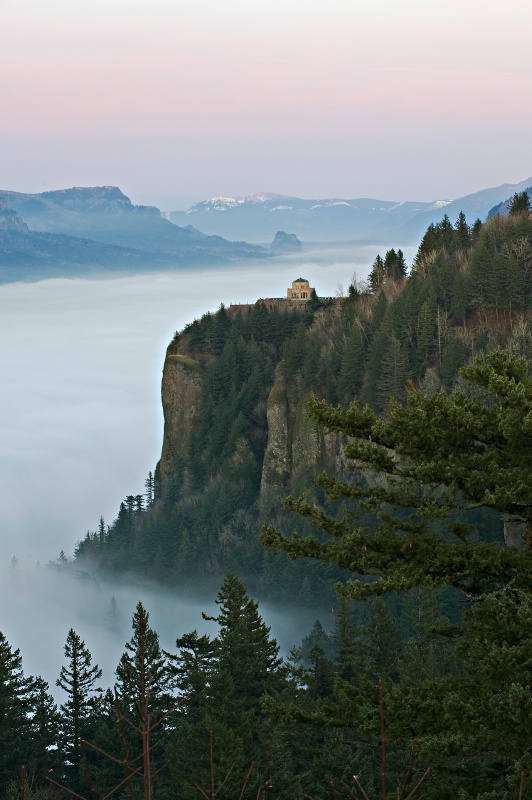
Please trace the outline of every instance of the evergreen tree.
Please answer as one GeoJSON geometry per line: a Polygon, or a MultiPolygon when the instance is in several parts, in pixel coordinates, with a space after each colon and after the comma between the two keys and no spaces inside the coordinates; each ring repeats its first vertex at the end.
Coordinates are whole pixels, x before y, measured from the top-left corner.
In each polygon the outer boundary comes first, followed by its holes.
{"type": "Polygon", "coordinates": [[[340,598],[340,602],[335,621],[335,627],[332,635],[332,639],[336,653],[336,671],[339,678],[351,684],[355,683],[362,670],[363,654],[359,627],[356,622],[351,603],[344,598],[340,598]]]}
{"type": "Polygon", "coordinates": [[[155,482],[153,473],[150,471],[145,481],[145,490],[146,488],[145,497],[145,503],[147,508],[151,507],[154,501],[155,493],[155,482]]]}
{"type": "Polygon", "coordinates": [[[492,241],[483,237],[476,247],[471,260],[469,275],[470,291],[473,303],[483,314],[485,319],[487,309],[494,306],[494,295],[493,290],[496,267],[495,262],[496,254],[495,254],[492,241]]]}
{"type": "Polygon", "coordinates": [[[385,275],[386,275],[384,262],[380,255],[377,256],[373,264],[372,270],[368,278],[371,291],[375,293],[384,285],[385,275]]]}
{"type": "Polygon", "coordinates": [[[169,695],[170,677],[168,672],[166,658],[160,646],[158,634],[149,626],[149,614],[139,600],[132,618],[133,637],[126,645],[126,649],[116,669],[117,683],[123,710],[133,715],[142,698],[149,694],[149,707],[153,718],[165,712],[171,703],[169,695]]]}
{"type": "Polygon", "coordinates": [[[179,651],[178,655],[166,653],[169,663],[169,672],[172,677],[172,682],[181,694],[191,695],[184,712],[190,715],[194,709],[198,709],[198,699],[200,694],[207,689],[214,667],[215,645],[207,635],[200,636],[195,630],[176,639],[176,646],[179,651]]]}
{"type": "Polygon", "coordinates": [[[405,386],[409,370],[408,365],[408,356],[406,350],[396,335],[393,332],[388,346],[383,355],[381,365],[379,378],[377,384],[377,401],[380,408],[384,408],[392,400],[399,402],[403,402],[406,396],[406,390],[405,386]]]}
{"type": "Polygon", "coordinates": [[[340,521],[305,500],[287,499],[287,507],[312,520],[314,526],[333,537],[333,542],[296,535],[290,540],[271,527],[264,528],[263,541],[296,556],[308,555],[350,570],[353,575],[345,590],[356,598],[425,584],[432,586],[451,584],[473,595],[483,595],[511,582],[517,587],[528,584],[532,535],[532,469],[530,463],[531,433],[527,422],[532,411],[532,381],[525,361],[502,351],[494,351],[460,371],[468,389],[456,389],[449,395],[442,392],[424,396],[411,386],[406,408],[392,402],[384,419],[354,401],[347,411],[331,408],[315,397],[309,402],[312,417],[323,425],[353,438],[344,455],[382,476],[376,485],[349,484],[321,475],[319,483],[331,499],[357,500],[359,508],[340,521]],[[521,551],[478,540],[472,518],[457,515],[481,507],[513,516],[524,522],[526,547],[521,551]],[[362,509],[376,512],[378,518],[370,524],[360,518],[362,509]],[[435,517],[445,526],[446,536],[430,520],[435,517]],[[361,583],[357,575],[373,576],[373,580],[361,583]]]}
{"type": "Polygon", "coordinates": [[[483,228],[483,224],[478,217],[473,224],[471,228],[471,232],[473,244],[476,244],[479,238],[481,232],[483,228]]]}
{"type": "Polygon", "coordinates": [[[396,680],[399,674],[402,650],[404,645],[404,637],[400,626],[382,597],[377,597],[371,605],[366,625],[361,629],[364,657],[363,665],[364,673],[375,687],[380,679],[396,680]]]}
{"type": "Polygon", "coordinates": [[[509,212],[510,216],[517,216],[521,214],[530,214],[530,197],[527,190],[522,191],[524,192],[514,194],[509,206],[509,212]]]}
{"type": "Polygon", "coordinates": [[[18,779],[21,764],[25,763],[29,755],[28,751],[31,738],[30,716],[32,712],[32,695],[35,690],[34,679],[24,677],[19,649],[12,650],[4,634],[0,633],[0,791],[4,794],[10,782],[18,779]]]}
{"type": "Polygon", "coordinates": [[[328,659],[332,659],[334,655],[334,648],[332,640],[323,628],[320,621],[316,620],[311,630],[308,635],[304,637],[298,649],[300,661],[307,666],[310,664],[310,654],[315,648],[319,648],[328,659]]]}
{"type": "Polygon", "coordinates": [[[455,225],[458,241],[460,246],[463,250],[467,250],[471,245],[471,232],[466,220],[464,212],[460,211],[455,225]]]}
{"type": "Polygon", "coordinates": [[[180,649],[179,657],[171,657],[171,668],[179,691],[192,691],[193,695],[183,712],[177,717],[175,730],[171,737],[170,753],[174,761],[171,767],[174,781],[182,796],[194,797],[193,789],[183,776],[188,774],[204,786],[210,783],[209,732],[214,730],[214,763],[217,771],[223,773],[235,762],[235,769],[228,783],[228,789],[233,795],[240,792],[243,779],[251,761],[257,764],[252,783],[255,794],[261,781],[268,735],[260,701],[266,692],[275,692],[283,683],[278,645],[269,635],[269,630],[259,614],[257,603],[249,598],[242,583],[232,574],[228,573],[217,596],[218,616],[203,615],[205,619],[216,622],[220,631],[214,641],[193,631],[175,642],[180,649]]]}
{"type": "Polygon", "coordinates": [[[417,323],[416,339],[418,360],[421,366],[426,366],[430,361],[434,349],[435,329],[435,314],[429,303],[426,300],[421,307],[418,318],[417,323]]]}
{"type": "Polygon", "coordinates": [[[79,742],[81,738],[91,738],[94,723],[96,694],[99,690],[95,685],[103,673],[97,665],[92,665],[92,657],[84,642],[74,630],[70,629],[65,643],[64,654],[69,663],[62,667],[56,683],[67,695],[66,703],[61,704],[61,739],[63,753],[68,765],[68,781],[70,785],[79,788],[81,780],[81,754],[79,742]]]}
{"type": "Polygon", "coordinates": [[[441,367],[441,376],[444,383],[448,388],[452,387],[461,367],[463,367],[466,360],[466,351],[463,339],[453,333],[449,338],[443,351],[441,367]]]}
{"type": "Polygon", "coordinates": [[[259,713],[259,701],[264,693],[275,686],[279,680],[279,669],[282,661],[279,655],[279,648],[275,639],[270,639],[270,630],[263,621],[258,610],[258,604],[249,598],[241,581],[235,575],[228,573],[215,600],[219,607],[219,613],[216,617],[203,614],[205,619],[216,622],[219,626],[219,632],[216,639],[217,665],[217,673],[224,672],[231,676],[240,696],[247,706],[253,708],[255,713],[259,713]]]}
{"type": "Polygon", "coordinates": [[[350,400],[357,394],[361,387],[364,370],[364,346],[359,326],[355,323],[352,328],[350,334],[346,338],[344,346],[342,350],[340,370],[338,377],[338,385],[337,389],[339,397],[343,403],[350,400]]]}
{"type": "Polygon", "coordinates": [[[316,311],[320,306],[320,302],[317,294],[315,288],[312,288],[310,298],[307,302],[307,307],[312,311],[316,311]]]}
{"type": "Polygon", "coordinates": [[[406,277],[407,271],[405,259],[401,249],[396,252],[393,248],[387,252],[384,261],[384,275],[385,279],[397,281],[401,281],[406,277]]]}
{"type": "Polygon", "coordinates": [[[514,591],[510,588],[485,598],[468,613],[466,621],[467,636],[462,641],[458,655],[466,666],[465,673],[451,682],[450,695],[445,700],[446,711],[450,715],[449,726],[461,732],[466,763],[469,768],[472,784],[479,797],[513,800],[517,796],[521,774],[530,775],[532,760],[530,745],[532,738],[532,666],[530,660],[530,649],[532,641],[532,598],[529,591],[514,591]]]}
{"type": "Polygon", "coordinates": [[[413,263],[412,272],[421,276],[426,277],[434,258],[437,248],[437,232],[434,224],[430,224],[422,239],[413,263]]]}
{"type": "Polygon", "coordinates": [[[102,515],[100,518],[98,529],[98,540],[100,551],[104,548],[108,534],[108,527],[106,527],[105,522],[102,515]]]}
{"type": "Polygon", "coordinates": [[[41,781],[44,777],[59,773],[63,764],[63,753],[58,747],[60,736],[61,718],[56,704],[49,691],[48,683],[38,676],[33,682],[31,702],[30,731],[31,750],[27,762],[28,771],[34,781],[41,781]]]}

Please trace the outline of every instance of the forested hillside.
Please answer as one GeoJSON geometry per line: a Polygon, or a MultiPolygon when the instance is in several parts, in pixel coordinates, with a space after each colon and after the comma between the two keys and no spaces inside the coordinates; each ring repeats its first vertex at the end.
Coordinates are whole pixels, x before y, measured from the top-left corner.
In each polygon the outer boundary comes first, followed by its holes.
{"type": "MultiPolygon", "coordinates": [[[[378,683],[383,680],[388,718],[387,779],[391,788],[403,785],[412,791],[429,764],[434,772],[422,795],[431,800],[451,800],[461,788],[465,798],[486,786],[486,777],[467,772],[475,760],[475,736],[460,735],[460,756],[449,756],[449,740],[460,733],[460,703],[467,704],[467,684],[472,675],[457,668],[458,655],[473,659],[476,640],[455,639],[449,642],[435,634],[435,627],[448,624],[435,599],[420,591],[402,605],[399,620],[393,617],[386,602],[376,602],[365,615],[355,615],[346,603],[339,606],[334,629],[328,636],[318,621],[284,661],[257,607],[236,576],[227,575],[217,595],[218,613],[212,619],[216,626],[215,636],[199,635],[195,630],[178,636],[171,652],[162,651],[157,632],[149,624],[149,613],[139,602],[133,616],[131,637],[116,668],[114,688],[106,690],[87,643],[72,628],[67,635],[57,686],[65,691],[59,708],[44,680],[23,674],[21,655],[0,636],[0,669],[2,676],[2,704],[0,796],[12,800],[57,800],[71,792],[79,798],[198,798],[227,788],[228,797],[327,798],[334,780],[338,796],[347,800],[354,770],[365,789],[375,797],[380,783],[381,755],[378,683]],[[446,713],[445,728],[433,725],[433,711],[451,690],[456,696],[446,713]],[[409,768],[414,736],[417,754],[409,768]]],[[[520,751],[525,737],[519,731],[504,743],[511,761],[520,751]]],[[[481,766],[493,776],[492,753],[481,766]]],[[[471,706],[472,719],[486,722],[471,706]]],[[[506,636],[511,645],[516,620],[506,636]]]]}
{"type": "MultiPolygon", "coordinates": [[[[377,256],[367,285],[350,285],[347,298],[322,302],[316,297],[298,308],[282,304],[270,309],[261,300],[249,310],[223,309],[194,321],[175,336],[168,349],[163,380],[163,402],[166,423],[162,458],[154,474],[148,477],[146,495],[126,497],[114,523],[86,535],[75,551],[78,566],[153,578],[170,586],[204,585],[211,591],[228,569],[245,576],[251,588],[262,597],[305,604],[332,600],[331,580],[341,574],[333,568],[273,555],[258,543],[260,528],[265,521],[291,531],[295,519],[282,510],[281,499],[288,494],[322,497],[313,479],[324,467],[342,475],[346,470],[340,439],[316,430],[308,415],[306,403],[311,391],[331,404],[345,405],[355,398],[377,411],[385,410],[391,398],[404,403],[409,380],[423,395],[452,388],[460,368],[474,357],[499,346],[532,358],[532,335],[528,316],[532,302],[532,222],[519,196],[513,213],[469,227],[461,214],[453,225],[446,216],[440,224],[428,227],[408,275],[401,250],[377,256]]],[[[502,535],[496,524],[491,537],[502,535]]]]}
{"type": "Polygon", "coordinates": [[[23,675],[21,656],[0,633],[1,709],[0,796],[15,800],[53,800],[62,796],[159,800],[227,797],[402,800],[524,800],[530,795],[532,759],[532,463],[532,331],[528,319],[531,304],[532,220],[517,201],[509,216],[469,229],[463,218],[428,228],[408,277],[400,250],[376,258],[368,287],[350,286],[349,297],[325,304],[315,297],[298,308],[257,305],[250,310],[209,314],[176,336],[168,350],[162,387],[166,426],[161,462],[147,480],[146,495],[126,498],[113,525],[88,534],[76,550],[75,568],[150,576],[175,588],[201,581],[210,601],[218,589],[212,634],[180,633],[171,652],[164,652],[140,602],[132,619],[133,633],[116,668],[114,688],[105,690],[87,644],[71,629],[65,644],[65,661],[57,680],[64,701],[57,707],[44,680],[23,675]],[[302,621],[301,607],[328,603],[326,629],[318,619],[284,657],[237,572],[248,572],[250,592],[282,605],[285,616],[302,621]],[[305,491],[309,501],[290,499],[282,512],[282,493],[305,491]],[[337,596],[331,588],[332,577],[345,578],[337,596]],[[503,516],[512,533],[503,537],[503,516]],[[313,486],[313,473],[326,468],[313,486]]]}

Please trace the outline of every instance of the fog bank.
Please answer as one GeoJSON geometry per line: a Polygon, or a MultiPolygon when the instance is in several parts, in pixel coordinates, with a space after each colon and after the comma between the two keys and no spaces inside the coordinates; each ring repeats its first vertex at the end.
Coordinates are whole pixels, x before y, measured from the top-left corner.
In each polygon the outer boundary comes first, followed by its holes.
{"type": "Polygon", "coordinates": [[[155,628],[165,635],[165,646],[170,647],[176,636],[201,624],[201,608],[190,608],[185,601],[132,586],[106,587],[92,582],[60,577],[42,565],[55,560],[62,549],[70,556],[77,540],[96,528],[101,514],[109,524],[116,516],[120,502],[126,495],[144,493],[144,480],[159,459],[163,429],[160,383],[165,350],[175,331],[207,311],[232,302],[253,302],[260,296],[284,296],[291,281],[303,274],[322,296],[335,295],[340,282],[346,289],[355,270],[359,279],[367,276],[376,253],[386,248],[374,246],[339,252],[321,251],[314,261],[293,257],[233,268],[171,274],[139,275],[101,280],[49,280],[31,284],[18,283],[0,286],[0,483],[3,501],[0,506],[0,629],[14,646],[21,646],[26,671],[42,673],[47,680],[56,680],[67,630],[73,626],[99,654],[95,656],[111,676],[130,632],[131,616],[138,598],[145,597],[155,628]],[[122,616],[120,636],[110,630],[106,614],[114,593],[122,616]]]}

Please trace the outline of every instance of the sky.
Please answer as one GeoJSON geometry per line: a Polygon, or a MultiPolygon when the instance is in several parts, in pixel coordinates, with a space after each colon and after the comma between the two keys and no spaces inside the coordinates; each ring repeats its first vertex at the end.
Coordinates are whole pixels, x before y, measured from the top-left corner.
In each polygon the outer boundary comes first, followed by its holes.
{"type": "Polygon", "coordinates": [[[0,0],[0,187],[31,193],[77,185],[118,185],[136,203],[154,204],[164,210],[180,210],[201,199],[266,191],[305,197],[373,197],[398,201],[452,199],[492,186],[520,181],[531,175],[532,71],[529,42],[532,9],[528,0],[344,0],[129,0],[0,0]]]}

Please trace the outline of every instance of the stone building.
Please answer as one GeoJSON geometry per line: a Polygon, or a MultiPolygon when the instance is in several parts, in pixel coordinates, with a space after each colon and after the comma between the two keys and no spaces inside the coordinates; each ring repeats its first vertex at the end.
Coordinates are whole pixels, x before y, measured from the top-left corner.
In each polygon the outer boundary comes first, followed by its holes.
{"type": "Polygon", "coordinates": [[[287,289],[287,299],[292,300],[296,300],[309,301],[313,289],[305,278],[299,278],[292,282],[292,287],[287,289]]]}

